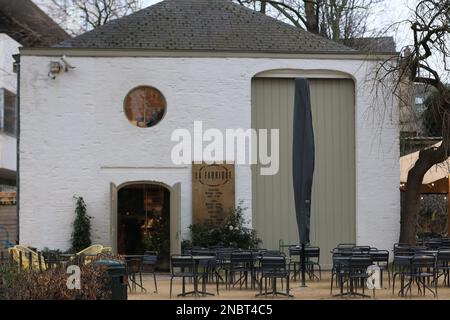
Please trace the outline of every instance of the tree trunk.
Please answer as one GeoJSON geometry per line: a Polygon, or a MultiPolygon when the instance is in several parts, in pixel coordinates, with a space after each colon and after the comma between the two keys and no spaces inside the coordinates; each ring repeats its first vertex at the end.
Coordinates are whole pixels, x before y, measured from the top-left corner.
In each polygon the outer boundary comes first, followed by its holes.
{"type": "Polygon", "coordinates": [[[425,149],[419,152],[419,158],[409,172],[406,185],[404,207],[401,213],[401,226],[399,243],[413,244],[412,245],[416,243],[417,227],[417,219],[420,209],[420,200],[421,194],[420,192],[423,178],[427,171],[435,165],[440,163],[446,160],[448,156],[447,152],[448,148],[448,142],[443,141],[440,147],[432,149],[425,149]]]}
{"type": "Polygon", "coordinates": [[[266,14],[267,2],[263,0],[262,0],[260,4],[260,12],[264,14],[266,14]]]}
{"type": "Polygon", "coordinates": [[[307,30],[314,33],[319,34],[319,23],[318,18],[316,12],[316,8],[317,4],[316,1],[312,0],[304,0],[305,14],[306,22],[306,26],[307,30]]]}

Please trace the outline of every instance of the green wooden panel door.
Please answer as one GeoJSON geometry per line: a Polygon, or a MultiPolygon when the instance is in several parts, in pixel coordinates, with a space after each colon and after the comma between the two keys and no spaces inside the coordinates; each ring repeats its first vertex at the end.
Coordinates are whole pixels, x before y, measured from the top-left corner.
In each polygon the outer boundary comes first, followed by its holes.
{"type": "MultiPolygon", "coordinates": [[[[355,105],[354,84],[352,80],[342,79],[310,79],[311,98],[316,151],[315,158],[316,159],[312,201],[311,244],[321,247],[321,263],[325,267],[329,266],[331,261],[330,250],[339,243],[352,243],[356,242],[355,185],[355,105]]],[[[254,78],[252,82],[252,127],[258,129],[280,129],[280,169],[277,175],[269,176],[260,176],[260,165],[252,166],[252,222],[263,242],[263,246],[272,249],[278,248],[280,239],[286,244],[298,244],[298,234],[295,214],[292,181],[292,147],[294,88],[294,79],[254,78]]]]}

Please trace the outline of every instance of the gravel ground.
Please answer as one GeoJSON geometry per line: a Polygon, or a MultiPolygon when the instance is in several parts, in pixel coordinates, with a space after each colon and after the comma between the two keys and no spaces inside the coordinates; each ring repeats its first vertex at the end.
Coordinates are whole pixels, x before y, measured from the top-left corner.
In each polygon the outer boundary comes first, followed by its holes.
{"type": "MultiPolygon", "coordinates": [[[[294,297],[290,299],[305,300],[349,299],[353,300],[370,299],[374,299],[372,290],[366,290],[366,294],[370,295],[370,298],[352,297],[333,297],[330,293],[330,272],[322,272],[322,281],[307,281],[307,288],[300,288],[300,281],[291,281],[291,293],[294,297]]],[[[153,277],[149,275],[143,275],[144,287],[147,289],[148,293],[141,293],[139,289],[134,293],[128,295],[129,300],[165,300],[170,299],[170,276],[166,274],[159,274],[157,277],[158,293],[154,293],[153,277]]],[[[439,282],[438,289],[438,296],[436,299],[431,292],[427,291],[425,296],[418,295],[417,286],[413,286],[412,296],[402,297],[398,296],[400,282],[396,280],[395,294],[392,293],[392,287],[388,290],[388,280],[386,276],[383,285],[385,289],[376,290],[375,295],[375,299],[385,300],[400,299],[406,300],[411,299],[429,299],[450,300],[450,288],[445,286],[442,282],[442,277],[439,282]]],[[[219,295],[199,297],[198,299],[231,300],[274,299],[286,299],[286,297],[255,297],[258,289],[244,289],[240,290],[238,284],[235,288],[227,289],[221,284],[219,287],[219,295]]],[[[175,278],[173,282],[173,294],[172,299],[177,299],[184,300],[195,299],[191,296],[187,297],[176,297],[181,291],[181,279],[175,278]]],[[[211,283],[207,285],[207,291],[214,293],[216,289],[215,284],[211,283]]],[[[192,283],[187,283],[186,290],[191,291],[193,287],[192,283]]],[[[333,294],[340,293],[334,287],[333,294]]],[[[281,285],[277,288],[281,291],[281,285]]]]}

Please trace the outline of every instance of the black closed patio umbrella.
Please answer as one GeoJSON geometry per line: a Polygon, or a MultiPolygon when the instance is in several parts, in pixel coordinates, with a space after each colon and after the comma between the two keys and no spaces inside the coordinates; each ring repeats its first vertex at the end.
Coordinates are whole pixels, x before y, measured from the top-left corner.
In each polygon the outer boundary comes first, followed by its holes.
{"type": "Polygon", "coordinates": [[[302,286],[305,286],[305,245],[310,244],[310,235],[311,195],[313,179],[315,158],[315,150],[310,95],[309,83],[307,79],[297,78],[295,82],[294,116],[293,131],[293,180],[295,207],[300,243],[302,248],[301,253],[302,286]]]}

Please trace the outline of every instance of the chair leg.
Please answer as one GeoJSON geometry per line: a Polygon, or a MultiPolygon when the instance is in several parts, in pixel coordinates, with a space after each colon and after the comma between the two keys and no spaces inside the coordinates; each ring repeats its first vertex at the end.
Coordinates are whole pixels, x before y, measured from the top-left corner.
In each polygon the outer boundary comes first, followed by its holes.
{"type": "Polygon", "coordinates": [[[334,280],[333,282],[334,278],[333,280],[334,276],[334,272],[332,269],[331,274],[331,284],[330,295],[332,295],[333,290],[333,286],[334,280]]]}
{"type": "Polygon", "coordinates": [[[288,300],[290,296],[289,297],[290,291],[290,287],[289,278],[289,274],[286,279],[286,293],[288,300]]]}
{"type": "Polygon", "coordinates": [[[265,277],[265,295],[266,297],[268,292],[267,291],[267,277],[265,277]]]}
{"type": "Polygon", "coordinates": [[[296,267],[296,263],[294,263],[294,281],[296,281],[296,274],[297,276],[296,267]]]}
{"type": "Polygon", "coordinates": [[[171,278],[170,281],[170,299],[172,296],[172,286],[173,278],[171,278]]]}
{"type": "Polygon", "coordinates": [[[218,296],[219,294],[219,275],[217,272],[215,276],[216,278],[216,290],[218,296]]]}
{"type": "Polygon", "coordinates": [[[154,282],[155,288],[155,293],[158,293],[157,283],[156,279],[156,275],[153,271],[154,282]]]}
{"type": "Polygon", "coordinates": [[[391,283],[391,277],[390,270],[388,269],[386,269],[388,277],[388,285],[390,289],[391,283]]]}
{"type": "Polygon", "coordinates": [[[394,294],[395,286],[395,279],[396,275],[394,272],[393,277],[392,290],[392,294],[394,294]]]}

